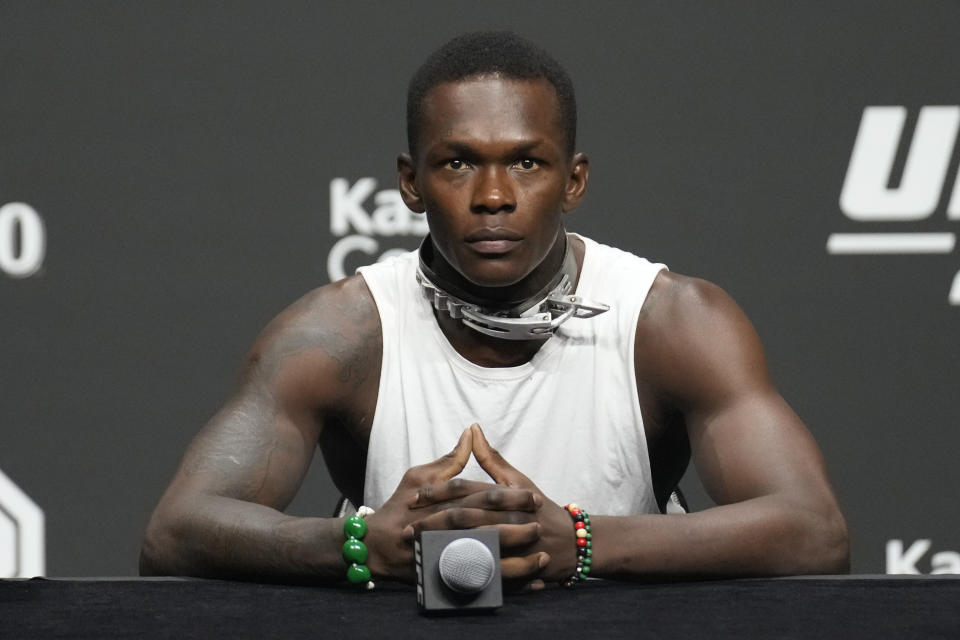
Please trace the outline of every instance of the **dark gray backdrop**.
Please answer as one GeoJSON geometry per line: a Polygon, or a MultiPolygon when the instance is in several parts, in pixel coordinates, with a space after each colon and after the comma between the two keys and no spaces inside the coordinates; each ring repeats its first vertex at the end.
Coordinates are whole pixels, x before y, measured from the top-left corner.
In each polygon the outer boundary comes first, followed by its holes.
{"type": "MultiPolygon", "coordinates": [[[[932,553],[960,549],[956,488],[960,309],[946,299],[959,263],[956,254],[829,256],[825,240],[834,232],[957,232],[944,197],[934,214],[919,222],[857,222],[844,216],[838,201],[863,109],[872,105],[904,105],[914,121],[922,105],[960,105],[956,65],[960,4],[943,2],[655,2],[317,3],[313,2],[0,2],[0,203],[26,202],[46,225],[46,258],[39,272],[23,279],[0,273],[0,468],[46,511],[48,575],[134,575],[141,529],[188,441],[228,394],[246,348],[266,321],[305,291],[328,282],[327,256],[340,237],[331,232],[331,180],[375,178],[378,191],[394,187],[394,155],[402,149],[405,80],[426,54],[450,36],[469,28],[511,28],[545,45],[568,67],[579,91],[580,145],[592,159],[590,195],[569,218],[569,228],[719,283],[742,304],[763,338],[776,382],[818,439],[851,525],[854,571],[883,573],[888,539],[934,541],[916,568],[929,573],[932,553]]],[[[318,457],[293,512],[328,514],[336,497],[318,457]]],[[[416,236],[373,234],[379,250],[416,246],[416,236]]],[[[710,504],[689,474],[684,483],[699,509],[710,504]]],[[[955,150],[944,189],[948,196],[957,172],[955,150]]],[[[366,254],[355,250],[345,266],[352,270],[366,254]]]]}

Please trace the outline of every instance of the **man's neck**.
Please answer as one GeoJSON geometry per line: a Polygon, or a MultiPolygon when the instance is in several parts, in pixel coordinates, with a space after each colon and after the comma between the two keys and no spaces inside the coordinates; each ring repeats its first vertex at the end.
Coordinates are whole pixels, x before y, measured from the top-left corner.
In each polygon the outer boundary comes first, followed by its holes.
{"type": "MultiPolygon", "coordinates": [[[[546,340],[531,340],[527,341],[507,340],[484,335],[464,325],[460,319],[451,318],[448,314],[434,310],[434,315],[441,330],[455,350],[468,360],[480,366],[494,368],[517,366],[529,362],[546,340]]],[[[543,269],[546,273],[531,274],[521,282],[534,292],[544,287],[561,267],[565,247],[563,242],[557,242],[561,249],[559,258],[552,270],[543,269]]],[[[582,269],[585,249],[583,242],[577,237],[568,235],[566,241],[570,243],[577,265],[577,278],[574,283],[574,292],[582,269]]],[[[556,244],[541,266],[546,268],[546,263],[554,258],[556,244]]],[[[507,295],[501,295],[500,299],[509,299],[507,295]]]]}
{"type": "Polygon", "coordinates": [[[456,297],[486,309],[509,309],[517,306],[541,292],[548,286],[563,266],[568,240],[564,230],[560,229],[550,250],[540,263],[528,274],[516,283],[501,287],[485,287],[471,282],[446,261],[442,255],[431,246],[426,247],[430,252],[424,256],[429,258],[426,265],[432,273],[431,277],[436,284],[456,297]]]}

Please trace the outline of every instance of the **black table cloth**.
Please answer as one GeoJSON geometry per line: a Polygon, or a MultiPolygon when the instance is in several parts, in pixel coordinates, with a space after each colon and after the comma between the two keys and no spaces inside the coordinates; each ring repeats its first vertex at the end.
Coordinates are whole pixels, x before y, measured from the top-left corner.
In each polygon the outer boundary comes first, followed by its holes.
{"type": "Polygon", "coordinates": [[[506,596],[504,606],[494,613],[427,618],[418,612],[413,587],[383,582],[371,593],[337,587],[309,587],[188,579],[41,579],[0,581],[0,638],[75,637],[199,638],[286,637],[354,639],[369,638],[555,638],[565,640],[603,637],[664,638],[960,638],[960,576],[840,576],[644,584],[595,581],[570,590],[551,588],[543,592],[506,596]]]}

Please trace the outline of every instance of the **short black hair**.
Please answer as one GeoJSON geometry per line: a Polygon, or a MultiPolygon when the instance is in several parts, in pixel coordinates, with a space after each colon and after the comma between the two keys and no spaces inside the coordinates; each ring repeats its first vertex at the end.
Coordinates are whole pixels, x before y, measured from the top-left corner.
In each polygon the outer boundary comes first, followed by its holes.
{"type": "Polygon", "coordinates": [[[431,54],[412,77],[408,87],[407,102],[407,133],[409,152],[416,158],[424,98],[429,91],[438,85],[483,75],[497,75],[514,80],[530,80],[545,79],[553,85],[557,95],[568,154],[575,150],[577,119],[576,99],[572,82],[566,71],[552,56],[539,46],[511,32],[503,31],[478,31],[461,35],[449,41],[431,54]]]}

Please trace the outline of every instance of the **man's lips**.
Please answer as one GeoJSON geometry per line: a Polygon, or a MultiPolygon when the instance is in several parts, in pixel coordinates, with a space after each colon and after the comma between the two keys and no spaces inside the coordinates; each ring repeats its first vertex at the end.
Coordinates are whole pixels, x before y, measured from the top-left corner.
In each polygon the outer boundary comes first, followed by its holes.
{"type": "Polygon", "coordinates": [[[522,240],[522,236],[518,233],[509,229],[503,228],[485,228],[473,232],[464,239],[468,242],[491,241],[507,240],[514,241],[522,240]]]}
{"type": "Polygon", "coordinates": [[[505,253],[511,249],[522,240],[522,235],[508,229],[482,229],[469,234],[465,239],[472,249],[480,253],[489,254],[505,253]]]}

